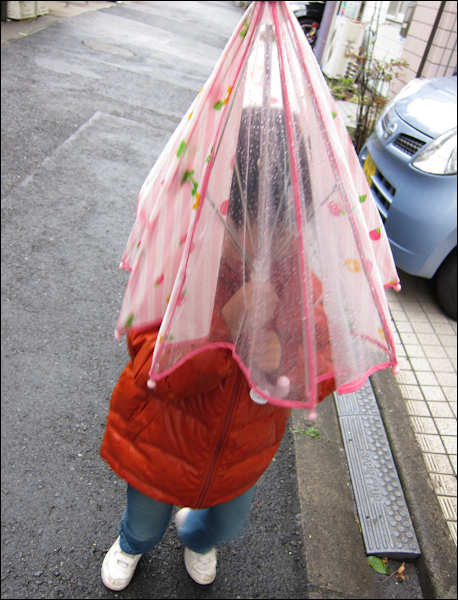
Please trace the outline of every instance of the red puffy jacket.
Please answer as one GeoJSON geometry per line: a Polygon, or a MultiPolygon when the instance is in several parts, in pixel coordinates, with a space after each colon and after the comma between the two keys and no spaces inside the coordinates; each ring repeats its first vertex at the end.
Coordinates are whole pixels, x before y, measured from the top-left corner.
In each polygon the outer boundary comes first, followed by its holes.
{"type": "Polygon", "coordinates": [[[147,389],[147,383],[157,331],[144,333],[135,333],[128,336],[128,343],[131,359],[114,390],[111,401],[106,430],[101,449],[101,455],[119,475],[140,492],[166,503],[194,508],[209,507],[232,499],[252,487],[269,465],[282,439],[291,410],[267,404],[261,406],[250,399],[248,383],[228,349],[210,349],[202,352],[179,367],[170,375],[159,381],[154,391],[147,389]]]}

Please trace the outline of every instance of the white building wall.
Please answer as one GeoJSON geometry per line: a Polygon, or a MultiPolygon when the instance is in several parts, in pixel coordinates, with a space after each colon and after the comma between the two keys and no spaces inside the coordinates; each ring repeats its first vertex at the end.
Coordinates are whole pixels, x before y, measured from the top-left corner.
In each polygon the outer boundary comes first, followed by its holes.
{"type": "MultiPolygon", "coordinates": [[[[372,28],[377,34],[373,57],[386,63],[392,60],[406,60],[408,64],[389,86],[385,86],[381,93],[390,98],[400,91],[410,80],[416,77],[421,67],[421,77],[433,77],[455,74],[457,67],[457,3],[453,1],[445,1],[443,13],[435,29],[436,19],[443,3],[435,0],[421,0],[417,2],[406,38],[400,36],[404,16],[401,11],[394,19],[388,12],[391,3],[387,1],[370,0],[364,3],[360,2],[342,2],[338,15],[348,17],[354,20],[360,13],[360,22],[369,30],[372,21],[372,28]]],[[[405,2],[402,7],[404,11],[409,3],[405,2]]]]}

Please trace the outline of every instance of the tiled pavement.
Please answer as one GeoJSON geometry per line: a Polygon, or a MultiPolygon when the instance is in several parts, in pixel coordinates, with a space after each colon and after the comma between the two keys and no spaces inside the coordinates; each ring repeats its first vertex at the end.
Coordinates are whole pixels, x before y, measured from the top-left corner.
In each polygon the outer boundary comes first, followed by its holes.
{"type": "Polygon", "coordinates": [[[432,283],[400,272],[402,289],[399,293],[389,290],[387,296],[394,326],[400,369],[397,379],[415,435],[453,540],[457,544],[457,487],[456,483],[457,461],[457,323],[443,314],[436,300],[432,283]]]}
{"type": "MultiPolygon", "coordinates": [[[[457,544],[457,361],[457,323],[443,314],[436,300],[433,284],[429,281],[400,272],[402,290],[398,293],[388,289],[387,296],[395,332],[400,370],[397,379],[415,435],[453,540],[457,544]]],[[[337,102],[340,115],[350,127],[355,124],[357,104],[347,102],[337,102]]]]}

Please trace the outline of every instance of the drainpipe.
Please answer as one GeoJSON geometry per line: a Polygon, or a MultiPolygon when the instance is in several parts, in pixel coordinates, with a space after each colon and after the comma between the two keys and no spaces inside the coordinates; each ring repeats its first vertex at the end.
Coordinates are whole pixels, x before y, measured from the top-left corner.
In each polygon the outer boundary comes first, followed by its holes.
{"type": "Polygon", "coordinates": [[[429,52],[433,42],[442,15],[445,8],[446,2],[442,1],[439,8],[430,36],[417,73],[415,77],[420,78],[422,75],[422,73],[428,57],[429,52]]]}
{"type": "Polygon", "coordinates": [[[326,3],[317,38],[314,51],[315,56],[320,66],[323,56],[325,47],[336,11],[337,6],[341,3],[337,1],[328,1],[326,3]]]}

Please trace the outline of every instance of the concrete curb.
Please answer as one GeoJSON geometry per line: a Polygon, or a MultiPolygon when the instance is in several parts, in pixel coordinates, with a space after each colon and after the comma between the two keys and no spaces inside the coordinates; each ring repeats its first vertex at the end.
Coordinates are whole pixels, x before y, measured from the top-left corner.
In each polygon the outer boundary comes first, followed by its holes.
{"type": "MultiPolygon", "coordinates": [[[[294,411],[291,420],[295,444],[298,485],[301,508],[305,558],[306,558],[309,598],[393,598],[402,597],[432,599],[449,599],[457,597],[456,573],[457,569],[456,549],[452,540],[408,416],[405,403],[395,379],[389,371],[380,371],[371,377],[371,381],[422,554],[417,560],[406,563],[406,580],[402,584],[404,595],[400,596],[395,577],[383,583],[383,577],[372,571],[368,566],[341,435],[335,403],[329,397],[319,406],[317,420],[312,424],[320,433],[320,439],[311,437],[305,433],[311,425],[303,411],[294,411]]],[[[393,560],[391,571],[395,570],[400,566],[393,560]]]]}
{"type": "Polygon", "coordinates": [[[456,548],[452,540],[414,433],[406,409],[406,403],[399,390],[397,382],[389,371],[380,371],[370,378],[384,424],[387,435],[409,509],[422,554],[415,562],[424,598],[448,599],[457,597],[457,567],[456,548]]]}
{"type": "MultiPolygon", "coordinates": [[[[296,467],[302,522],[304,549],[308,584],[306,597],[311,599],[326,598],[370,599],[379,598],[423,598],[414,562],[406,563],[405,581],[400,585],[394,576],[388,579],[372,570],[368,564],[345,453],[335,403],[330,396],[319,406],[317,419],[312,426],[321,433],[319,438],[310,436],[307,432],[312,423],[308,421],[304,411],[293,411],[291,422],[295,443],[296,467]]],[[[401,566],[401,561],[388,561],[392,573],[401,566]]]]}

